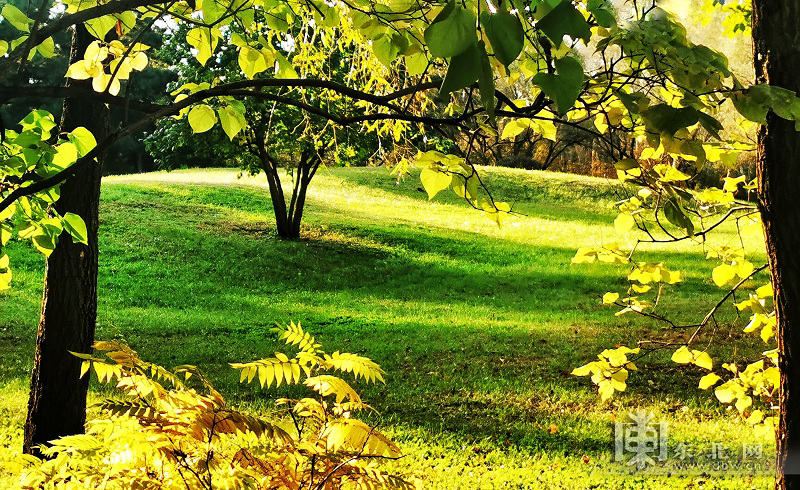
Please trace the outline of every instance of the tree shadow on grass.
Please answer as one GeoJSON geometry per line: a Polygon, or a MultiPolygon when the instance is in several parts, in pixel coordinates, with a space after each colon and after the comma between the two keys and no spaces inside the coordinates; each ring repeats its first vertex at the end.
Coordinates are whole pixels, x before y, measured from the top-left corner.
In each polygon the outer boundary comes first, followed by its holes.
{"type": "MultiPolygon", "coordinates": [[[[256,212],[263,204],[250,201],[250,191],[235,191],[235,206],[215,193],[192,196],[175,209],[163,194],[147,194],[149,206],[142,207],[136,192],[128,190],[104,205],[104,225],[101,229],[100,337],[123,336],[149,360],[168,366],[192,362],[208,370],[220,389],[237,402],[254,402],[266,396],[253,386],[241,387],[227,363],[254,360],[280,349],[269,330],[273,321],[302,320],[328,349],[363,353],[380,363],[388,373],[387,385],[364,388],[364,396],[393,423],[456,433],[466,441],[490,439],[536,450],[557,451],[576,446],[585,452],[606,450],[607,440],[599,436],[601,421],[586,421],[587,408],[602,411],[589,382],[565,374],[616,343],[631,343],[659,329],[651,322],[634,316],[616,324],[597,298],[606,290],[627,287],[616,268],[601,266],[568,266],[575,247],[524,246],[473,232],[419,226],[411,221],[388,224],[369,223],[365,212],[358,227],[337,222],[325,229],[314,227],[306,240],[288,242],[228,225],[230,212],[256,212]],[[563,427],[559,436],[547,432],[551,423],[563,427]]],[[[696,372],[685,375],[663,358],[653,361],[658,370],[668,366],[657,389],[633,377],[628,396],[640,403],[663,403],[664,399],[703,400],[695,395],[696,372]]],[[[0,379],[27,378],[27,352],[32,352],[33,338],[23,337],[16,324],[14,333],[0,339],[0,346],[6,352],[0,362],[0,379]]],[[[689,279],[677,289],[677,298],[709,297],[704,281],[689,279]]],[[[324,216],[344,211],[314,202],[316,212],[324,216]]],[[[280,388],[269,395],[302,396],[298,388],[280,388]]],[[[668,254],[670,260],[696,261],[694,254],[668,254]]],[[[22,268],[36,264],[21,259],[22,268]]]]}

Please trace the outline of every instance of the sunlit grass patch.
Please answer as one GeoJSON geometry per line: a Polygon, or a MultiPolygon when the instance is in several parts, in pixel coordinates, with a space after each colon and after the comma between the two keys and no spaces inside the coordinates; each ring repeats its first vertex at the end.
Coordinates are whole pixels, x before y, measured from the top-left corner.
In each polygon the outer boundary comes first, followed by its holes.
{"type": "MultiPolygon", "coordinates": [[[[675,365],[665,350],[643,360],[624,392],[604,404],[588,380],[568,375],[570,370],[591,360],[603,349],[651,338],[676,340],[683,337],[649,320],[633,316],[614,317],[614,309],[601,304],[602,293],[628,288],[621,266],[569,265],[577,247],[617,241],[623,248],[635,245],[633,237],[617,237],[612,226],[618,190],[607,180],[559,174],[490,168],[482,169],[496,196],[513,204],[518,213],[501,228],[450,192],[429,201],[413,175],[399,184],[382,168],[321,169],[311,186],[301,240],[290,242],[275,237],[268,190],[262,177],[238,179],[234,170],[210,169],[106,178],[102,192],[98,338],[124,338],[147,359],[168,366],[190,363],[204,368],[227,398],[254,412],[272,408],[267,400],[295,393],[285,387],[267,392],[241,384],[227,363],[255,360],[279,349],[270,331],[274,323],[298,320],[332,350],[362,352],[387,370],[387,385],[361,387],[365,399],[382,412],[381,429],[393,433],[409,455],[395,465],[426,480],[430,488],[686,488],[764,488],[772,478],[690,476],[665,480],[610,474],[608,464],[613,451],[612,424],[633,409],[647,409],[669,423],[673,439],[736,445],[748,440],[748,427],[697,386],[700,369],[675,365]]],[[[11,417],[2,419],[2,430],[11,435],[9,448],[18,446],[41,292],[43,258],[21,243],[9,248],[15,270],[14,290],[0,296],[1,395],[11,417]]],[[[715,301],[720,290],[709,281],[714,262],[705,259],[704,246],[687,242],[675,246],[641,245],[648,257],[684,273],[684,281],[663,294],[663,312],[691,322],[715,301]]],[[[765,349],[759,339],[734,337],[735,345],[723,337],[711,350],[719,359],[741,359],[765,349]]],[[[731,243],[735,230],[728,226],[714,241],[731,243]]],[[[740,333],[742,325],[723,324],[717,332],[740,333]]],[[[719,317],[727,322],[736,319],[732,307],[719,317]]]]}

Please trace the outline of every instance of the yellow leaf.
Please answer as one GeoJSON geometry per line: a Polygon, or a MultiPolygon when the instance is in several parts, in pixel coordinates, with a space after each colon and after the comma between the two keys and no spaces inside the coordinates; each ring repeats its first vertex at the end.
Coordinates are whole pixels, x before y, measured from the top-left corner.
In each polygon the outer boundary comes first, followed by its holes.
{"type": "Polygon", "coordinates": [[[213,39],[213,47],[212,44],[212,37],[210,37],[210,30],[207,28],[193,28],[188,32],[186,37],[187,43],[191,45],[196,50],[195,57],[203,67],[207,61],[211,56],[216,44],[216,38],[213,39]]]}
{"type": "Polygon", "coordinates": [[[699,388],[705,390],[709,388],[718,382],[721,378],[714,373],[709,373],[701,378],[699,384],[699,388]]]}
{"type": "Polygon", "coordinates": [[[754,265],[750,262],[746,260],[736,261],[736,274],[741,278],[745,278],[749,276],[754,270],[754,265]]]}
{"type": "Polygon", "coordinates": [[[761,298],[772,298],[773,296],[773,290],[772,285],[768,283],[768,284],[765,285],[760,287],[755,291],[758,297],[761,298]]]}
{"type": "Polygon", "coordinates": [[[519,118],[521,119],[516,119],[509,122],[504,126],[501,136],[501,139],[512,139],[531,127],[532,120],[526,118],[519,118]]]}
{"type": "Polygon", "coordinates": [[[690,176],[678,170],[670,165],[661,163],[654,166],[653,169],[661,176],[661,180],[665,182],[680,181],[688,180],[690,176]]]}
{"type": "Polygon", "coordinates": [[[773,324],[769,323],[761,330],[760,336],[765,343],[769,342],[770,338],[775,335],[774,334],[774,329],[773,324]]]}
{"type": "Polygon", "coordinates": [[[590,363],[583,366],[576,368],[572,370],[571,374],[577,376],[585,376],[589,374],[593,363],[590,363]]]}
{"type": "Polygon", "coordinates": [[[743,331],[745,333],[750,333],[761,327],[764,323],[765,316],[759,313],[755,313],[751,316],[750,321],[743,331]]]}
{"type": "Polygon", "coordinates": [[[423,186],[429,196],[429,200],[433,198],[437,193],[449,187],[452,182],[452,175],[450,174],[444,173],[429,167],[422,170],[420,177],[423,186]]]}
{"type": "Polygon", "coordinates": [[[706,352],[696,351],[692,351],[692,353],[694,358],[693,363],[698,366],[705,369],[711,370],[713,365],[710,355],[706,352]]]}
{"type": "Polygon", "coordinates": [[[754,425],[760,423],[764,418],[764,413],[760,410],[754,410],[747,419],[747,422],[752,425],[754,425]]]}
{"type": "Polygon", "coordinates": [[[614,221],[615,230],[618,235],[623,235],[632,229],[635,225],[635,220],[631,214],[625,213],[620,213],[614,221]]]}
{"type": "Polygon", "coordinates": [[[598,392],[599,392],[602,401],[606,401],[612,397],[614,392],[614,388],[609,381],[605,381],[607,382],[602,382],[599,386],[598,392]]]}
{"type": "Polygon", "coordinates": [[[83,378],[86,373],[87,373],[91,366],[91,361],[89,360],[84,360],[81,365],[81,370],[79,378],[83,378]]]}
{"type": "Polygon", "coordinates": [[[142,71],[146,67],[148,63],[148,59],[146,54],[142,52],[138,52],[132,59],[130,63],[131,69],[138,71],[142,71]]]}
{"type": "Polygon", "coordinates": [[[196,133],[202,133],[208,131],[216,124],[217,120],[216,114],[213,108],[205,104],[194,106],[188,113],[188,121],[192,129],[196,133]]]}
{"type": "Polygon", "coordinates": [[[498,227],[501,226],[504,219],[511,210],[509,203],[496,201],[492,204],[487,200],[483,200],[482,207],[484,211],[484,215],[497,223],[498,227]]]}
{"type": "Polygon", "coordinates": [[[70,65],[65,76],[72,79],[79,80],[84,80],[90,78],[90,75],[87,70],[85,64],[83,60],[80,60],[70,65]]]}
{"type": "Polygon", "coordinates": [[[743,396],[736,401],[735,406],[739,412],[742,412],[748,408],[752,405],[752,398],[749,396],[743,396]]]}
{"type": "Polygon", "coordinates": [[[595,261],[597,257],[597,252],[593,248],[587,247],[583,247],[578,249],[575,256],[571,260],[571,264],[591,263],[595,261]]]}
{"type": "Polygon", "coordinates": [[[686,364],[692,361],[692,354],[686,346],[682,346],[677,350],[673,354],[671,360],[674,362],[681,364],[686,364]]]}
{"type": "Polygon", "coordinates": [[[681,273],[678,271],[668,271],[668,277],[665,281],[669,284],[674,284],[681,281],[681,273]]]}
{"type": "Polygon", "coordinates": [[[608,292],[603,295],[603,296],[602,300],[604,305],[605,304],[614,304],[619,298],[619,293],[608,292]]]}
{"type": "Polygon", "coordinates": [[[727,192],[735,193],[737,191],[739,183],[745,183],[747,177],[741,176],[736,178],[728,177],[723,178],[724,183],[723,190],[727,192]]]}
{"type": "Polygon", "coordinates": [[[712,279],[717,286],[722,287],[730,281],[736,276],[737,269],[727,264],[722,264],[713,269],[712,274],[712,279]]]}
{"type": "Polygon", "coordinates": [[[730,389],[725,387],[725,385],[722,385],[715,390],[715,395],[720,402],[725,403],[730,403],[734,398],[734,392],[730,389]]]}

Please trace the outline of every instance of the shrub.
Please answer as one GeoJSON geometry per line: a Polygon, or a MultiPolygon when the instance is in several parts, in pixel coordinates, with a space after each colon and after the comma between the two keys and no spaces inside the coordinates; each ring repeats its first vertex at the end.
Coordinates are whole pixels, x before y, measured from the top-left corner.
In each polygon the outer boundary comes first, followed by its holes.
{"type": "Polygon", "coordinates": [[[379,470],[380,460],[400,457],[400,450],[391,440],[351,414],[369,408],[345,380],[330,373],[343,373],[372,382],[383,381],[383,370],[369,358],[347,353],[326,354],[298,323],[275,329],[286,343],[299,349],[293,359],[284,354],[231,366],[241,372],[240,381],[249,383],[256,379],[264,387],[302,383],[316,394],[299,400],[280,399],[278,403],[288,406],[285,424],[264,420],[230,408],[202,372],[192,365],[180,366],[171,371],[144,361],[124,343],[96,342],[94,346],[105,358],[83,354],[82,376],[93,369],[100,382],[113,383],[125,395],[123,400],[107,400],[100,405],[103,417],[88,422],[86,434],[63,437],[42,449],[47,461],[23,455],[23,488],[66,488],[209,489],[333,489],[414,488],[410,482],[379,470]]]}

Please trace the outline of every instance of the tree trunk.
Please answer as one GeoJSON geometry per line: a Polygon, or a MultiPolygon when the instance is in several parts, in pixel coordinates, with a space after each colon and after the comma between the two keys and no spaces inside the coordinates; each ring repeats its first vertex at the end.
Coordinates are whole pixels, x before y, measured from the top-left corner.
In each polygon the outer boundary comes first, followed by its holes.
{"type": "MultiPolygon", "coordinates": [[[[757,174],[759,183],[758,198],[765,231],[767,250],[774,291],[774,299],[778,325],[777,338],[779,352],[780,386],[780,420],[777,432],[777,463],[778,477],[776,487],[780,489],[800,488],[800,252],[800,134],[795,130],[793,122],[782,119],[771,113],[767,117],[767,124],[760,129],[759,136],[757,174]]],[[[756,77],[758,81],[800,92],[800,78],[796,77],[800,70],[800,1],[753,0],[753,33],[756,77]]]]}
{"type": "MultiPolygon", "coordinates": [[[[67,351],[90,352],[94,337],[97,306],[98,245],[97,240],[101,165],[95,164],[84,168],[61,185],[61,195],[55,206],[59,213],[71,212],[80,215],[87,225],[88,246],[73,242],[68,234],[62,234],[56,248],[47,260],[41,317],[38,327],[36,346],[24,440],[24,453],[39,454],[36,446],[62,436],[84,432],[88,376],[79,380],[81,361],[67,351]]],[[[89,129],[99,141],[108,131],[108,109],[102,104],[79,99],[65,99],[60,132],[68,132],[80,125],[89,129]]],[[[71,62],[81,58],[87,46],[95,39],[80,24],[74,30],[70,57],[71,62]]],[[[91,87],[91,80],[80,82],[69,80],[69,84],[84,84],[91,87]]]]}
{"type": "Polygon", "coordinates": [[[283,238],[289,238],[290,232],[290,225],[286,207],[285,199],[281,185],[278,164],[276,160],[270,156],[265,147],[262,144],[258,149],[258,154],[261,161],[262,167],[266,175],[270,192],[276,224],[277,234],[283,238]]]}

